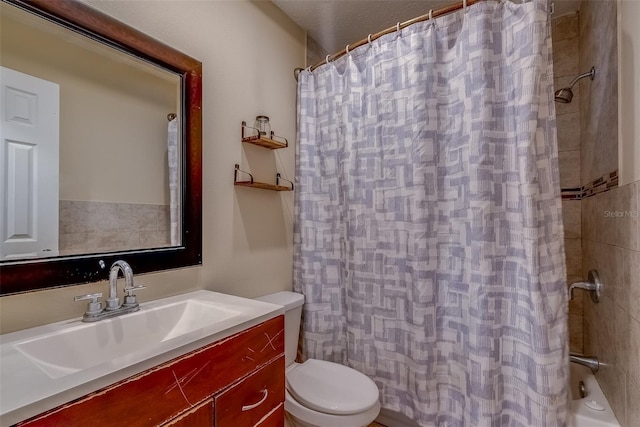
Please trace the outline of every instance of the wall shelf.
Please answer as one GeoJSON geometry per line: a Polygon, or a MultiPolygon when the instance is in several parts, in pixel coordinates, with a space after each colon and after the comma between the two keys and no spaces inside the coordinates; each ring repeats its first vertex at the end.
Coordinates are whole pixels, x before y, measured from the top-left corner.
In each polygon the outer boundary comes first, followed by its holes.
{"type": "Polygon", "coordinates": [[[294,185],[292,182],[281,177],[280,173],[276,173],[276,185],[273,184],[255,181],[253,178],[253,175],[247,172],[243,171],[239,168],[239,164],[235,164],[234,179],[234,185],[239,186],[261,189],[275,191],[293,191],[294,185]],[[247,181],[238,181],[238,172],[248,175],[251,179],[247,181]],[[288,182],[291,186],[284,186],[279,184],[281,180],[288,182]]]}
{"type": "Polygon", "coordinates": [[[252,136],[241,139],[243,143],[247,143],[259,146],[268,149],[272,150],[282,148],[286,148],[288,145],[275,140],[274,139],[256,136],[252,136]]]}
{"type": "Polygon", "coordinates": [[[259,146],[271,150],[283,148],[288,148],[288,140],[283,137],[276,136],[272,130],[270,138],[263,136],[259,135],[251,135],[249,136],[245,135],[245,129],[252,129],[259,132],[258,129],[251,127],[247,126],[246,122],[243,120],[241,133],[242,135],[242,142],[251,144],[259,146]],[[274,138],[282,139],[284,142],[279,141],[274,138]]]}
{"type": "Polygon", "coordinates": [[[255,182],[245,181],[239,181],[234,183],[234,185],[239,186],[269,190],[276,191],[292,191],[292,188],[284,186],[277,185],[266,183],[254,181],[255,182]]]}
{"type": "MultiPolygon", "coordinates": [[[[255,181],[252,174],[240,169],[239,164],[235,164],[234,179],[234,185],[273,191],[293,191],[294,185],[292,181],[282,178],[280,173],[276,173],[276,183],[274,184],[255,181]],[[247,175],[250,179],[242,181],[238,179],[239,173],[247,175]],[[281,180],[291,185],[280,185],[281,180]]],[[[259,129],[247,126],[246,121],[242,121],[241,128],[241,142],[259,146],[271,150],[288,147],[288,140],[283,137],[276,136],[272,130],[270,133],[270,138],[260,134],[259,129]],[[245,135],[245,129],[250,129],[258,133],[254,135],[245,135]],[[283,140],[284,142],[276,140],[276,138],[283,140]]]]}

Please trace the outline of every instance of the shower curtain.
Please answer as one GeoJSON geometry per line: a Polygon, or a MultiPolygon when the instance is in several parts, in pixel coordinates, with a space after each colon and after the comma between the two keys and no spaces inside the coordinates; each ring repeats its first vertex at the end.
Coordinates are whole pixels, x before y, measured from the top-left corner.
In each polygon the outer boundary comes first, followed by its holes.
{"type": "Polygon", "coordinates": [[[552,81],[550,22],[546,1],[536,0],[527,3],[481,2],[460,11],[382,37],[329,64],[300,74],[298,90],[298,130],[294,243],[294,289],[304,294],[302,356],[344,363],[369,376],[379,385],[382,407],[405,414],[423,426],[512,427],[564,426],[567,407],[568,356],[564,251],[552,81]]]}
{"type": "Polygon", "coordinates": [[[180,216],[179,213],[179,204],[178,175],[179,171],[178,160],[179,156],[178,149],[178,119],[174,118],[168,122],[167,154],[170,204],[169,207],[170,229],[170,246],[177,246],[181,244],[179,232],[180,232],[179,223],[180,216]]]}

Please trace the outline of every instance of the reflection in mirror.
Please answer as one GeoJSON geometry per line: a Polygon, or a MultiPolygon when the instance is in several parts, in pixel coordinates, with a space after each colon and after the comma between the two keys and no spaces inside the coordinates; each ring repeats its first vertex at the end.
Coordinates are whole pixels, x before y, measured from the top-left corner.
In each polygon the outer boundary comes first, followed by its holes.
{"type": "Polygon", "coordinates": [[[0,271],[0,295],[102,280],[107,276],[102,267],[118,259],[126,259],[137,274],[200,264],[202,257],[202,63],[79,1],[71,0],[0,0],[0,77],[2,97],[0,104],[0,271]]]}
{"type": "Polygon", "coordinates": [[[11,260],[174,246],[179,246],[178,167],[176,148],[180,147],[176,121],[168,122],[167,115],[179,111],[181,82],[179,75],[88,38],[3,2],[0,11],[0,64],[2,72],[3,139],[7,147],[0,163],[0,188],[8,189],[0,201],[0,217],[5,225],[0,248],[0,259],[11,260]],[[172,218],[170,206],[174,206],[172,218]]]}

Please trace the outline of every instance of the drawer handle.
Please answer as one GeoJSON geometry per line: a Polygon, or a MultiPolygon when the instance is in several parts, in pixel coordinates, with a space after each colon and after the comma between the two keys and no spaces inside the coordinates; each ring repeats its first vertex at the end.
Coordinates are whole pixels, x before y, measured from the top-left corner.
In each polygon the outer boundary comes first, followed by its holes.
{"type": "Polygon", "coordinates": [[[269,390],[266,389],[262,390],[263,396],[260,401],[254,404],[248,405],[246,405],[242,407],[242,411],[246,411],[251,410],[259,406],[267,399],[268,395],[268,391],[269,390]]]}

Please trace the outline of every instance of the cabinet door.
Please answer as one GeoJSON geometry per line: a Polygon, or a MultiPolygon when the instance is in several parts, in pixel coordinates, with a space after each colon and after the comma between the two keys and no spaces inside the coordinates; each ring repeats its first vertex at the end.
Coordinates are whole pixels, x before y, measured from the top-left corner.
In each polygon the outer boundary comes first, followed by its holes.
{"type": "Polygon", "coordinates": [[[262,419],[267,419],[271,412],[283,403],[285,395],[285,367],[284,356],[282,356],[267,365],[221,393],[215,397],[215,427],[247,427],[261,425],[262,419]]]}
{"type": "Polygon", "coordinates": [[[214,423],[213,417],[214,413],[213,408],[213,399],[208,400],[179,416],[173,420],[162,425],[162,427],[213,427],[214,423]]]}

